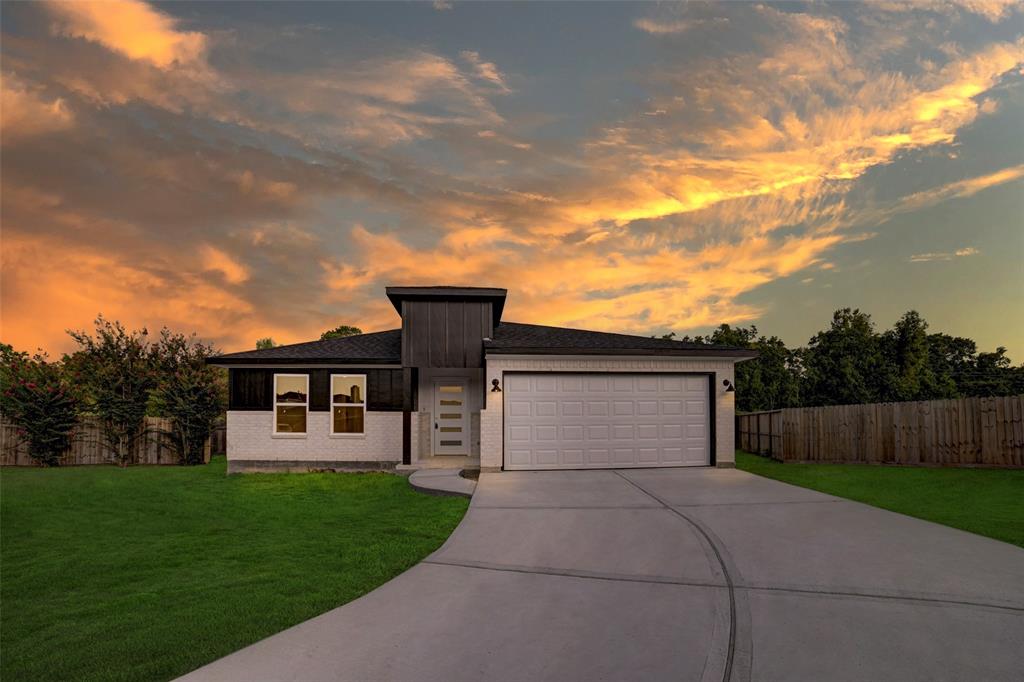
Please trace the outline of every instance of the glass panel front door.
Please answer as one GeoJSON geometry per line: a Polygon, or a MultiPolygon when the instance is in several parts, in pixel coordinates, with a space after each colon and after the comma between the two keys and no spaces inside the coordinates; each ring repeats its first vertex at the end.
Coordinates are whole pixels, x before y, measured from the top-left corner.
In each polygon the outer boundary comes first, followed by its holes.
{"type": "Polygon", "coordinates": [[[468,455],[470,451],[469,446],[469,425],[467,401],[467,381],[463,379],[434,379],[433,428],[432,446],[434,455],[468,455]]]}

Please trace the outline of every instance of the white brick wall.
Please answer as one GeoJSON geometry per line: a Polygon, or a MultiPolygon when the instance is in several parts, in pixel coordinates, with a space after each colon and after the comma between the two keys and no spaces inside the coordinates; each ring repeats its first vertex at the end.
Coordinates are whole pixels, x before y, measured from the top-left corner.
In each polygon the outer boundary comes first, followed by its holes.
{"type": "MultiPolygon", "coordinates": [[[[564,372],[600,371],[651,372],[682,371],[715,373],[714,385],[716,404],[716,459],[719,466],[734,465],[734,393],[725,391],[723,379],[734,380],[734,361],[726,358],[617,357],[579,356],[518,357],[514,356],[488,355],[486,361],[487,369],[485,385],[489,386],[494,378],[501,380],[504,371],[541,371],[564,372]]],[[[502,466],[503,437],[503,393],[487,392],[486,408],[481,413],[481,468],[495,470],[502,466]]]]}
{"type": "Polygon", "coordinates": [[[307,432],[304,437],[272,435],[273,411],[227,411],[227,460],[348,461],[369,461],[402,462],[402,412],[366,412],[365,434],[361,436],[330,436],[330,412],[309,412],[307,416],[307,432]]]}

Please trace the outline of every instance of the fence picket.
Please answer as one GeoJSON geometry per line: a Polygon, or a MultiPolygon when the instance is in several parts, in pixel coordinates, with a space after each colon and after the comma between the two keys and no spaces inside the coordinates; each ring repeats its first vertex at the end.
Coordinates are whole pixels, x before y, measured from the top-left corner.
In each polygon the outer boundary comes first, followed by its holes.
{"type": "MultiPolygon", "coordinates": [[[[104,442],[99,423],[95,418],[83,417],[73,431],[70,447],[60,457],[61,466],[108,464],[115,463],[114,451],[104,442]]],[[[160,417],[146,417],[143,434],[137,439],[132,458],[132,464],[149,464],[178,465],[177,453],[172,446],[169,434],[171,427],[169,419],[160,417]]],[[[27,443],[18,435],[16,426],[0,415],[0,466],[35,466],[35,462],[29,457],[27,443]]],[[[205,447],[205,459],[209,461],[209,454],[224,454],[226,441],[223,425],[218,425],[205,447]]]]}
{"type": "Polygon", "coordinates": [[[782,409],[738,415],[741,447],[749,452],[768,454],[781,461],[878,463],[916,465],[1024,467],[1024,395],[991,398],[964,398],[948,400],[782,409]]]}

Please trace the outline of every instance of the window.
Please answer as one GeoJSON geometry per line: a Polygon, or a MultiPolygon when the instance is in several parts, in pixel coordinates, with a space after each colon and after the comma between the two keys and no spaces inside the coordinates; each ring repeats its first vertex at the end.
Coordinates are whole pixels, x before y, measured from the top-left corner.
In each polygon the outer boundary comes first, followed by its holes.
{"type": "Polygon", "coordinates": [[[332,435],[364,434],[366,375],[331,375],[331,391],[332,435]]]}
{"type": "Polygon", "coordinates": [[[274,374],[275,391],[274,404],[275,419],[274,434],[306,434],[306,428],[308,405],[308,375],[286,374],[274,374]]]}

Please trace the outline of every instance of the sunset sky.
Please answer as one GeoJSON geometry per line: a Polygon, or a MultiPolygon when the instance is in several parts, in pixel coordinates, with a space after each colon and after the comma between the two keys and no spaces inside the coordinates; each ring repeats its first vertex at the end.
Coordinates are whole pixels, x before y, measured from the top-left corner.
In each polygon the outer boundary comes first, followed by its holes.
{"type": "Polygon", "coordinates": [[[265,335],[283,343],[307,340],[342,322],[374,331],[398,326],[384,285],[447,284],[508,287],[507,320],[643,334],[704,332],[720,323],[751,324],[796,346],[827,325],[834,308],[861,307],[884,329],[907,309],[917,309],[935,330],[974,338],[985,351],[1004,344],[1017,364],[1024,360],[1024,16],[1021,3],[969,0],[959,3],[728,4],[556,3],[4,3],[2,7],[1,340],[22,349],[70,350],[66,329],[87,327],[98,312],[131,325],[196,332],[225,350],[243,350],[265,335]]]}

